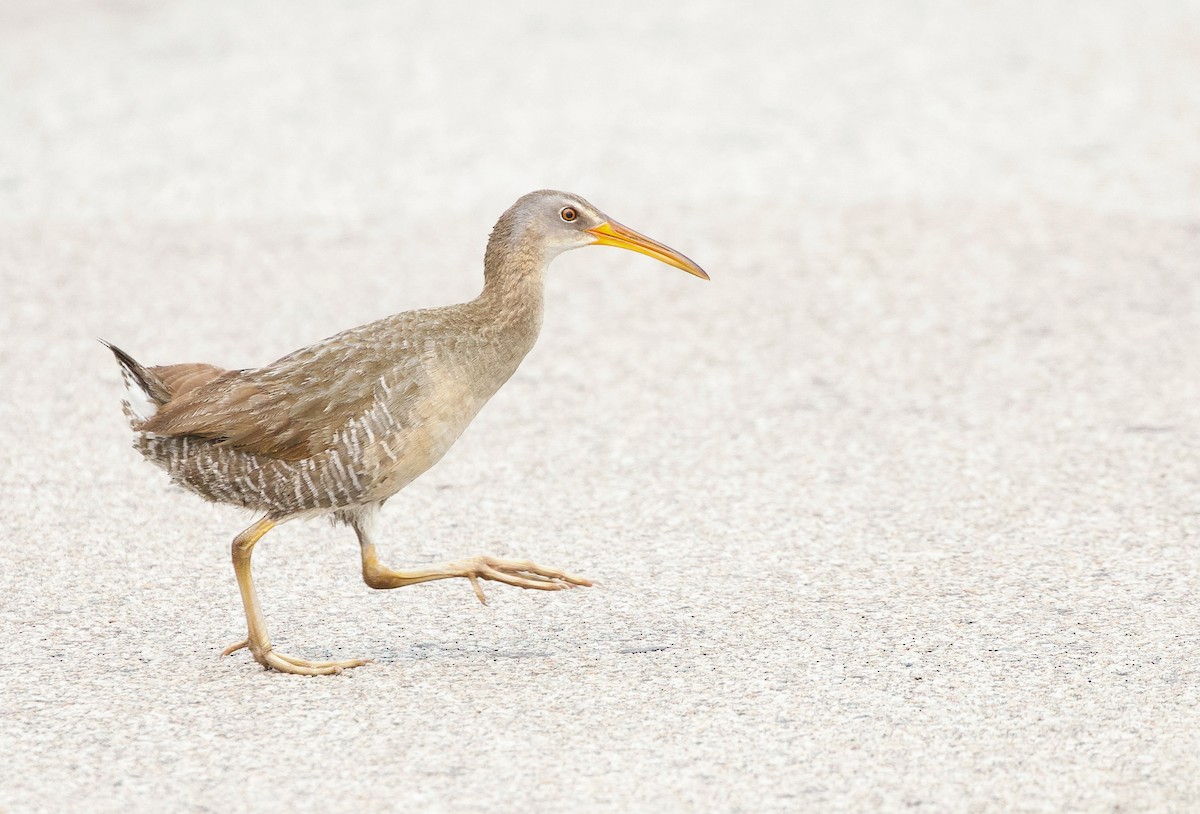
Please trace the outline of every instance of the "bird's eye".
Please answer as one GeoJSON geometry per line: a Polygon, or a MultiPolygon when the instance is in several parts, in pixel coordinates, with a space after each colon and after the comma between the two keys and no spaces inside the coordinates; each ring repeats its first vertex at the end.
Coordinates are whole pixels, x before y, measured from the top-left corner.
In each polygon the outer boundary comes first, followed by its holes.
{"type": "Polygon", "coordinates": [[[577,211],[573,207],[567,206],[560,211],[560,216],[564,222],[571,222],[577,219],[578,215],[577,211]]]}

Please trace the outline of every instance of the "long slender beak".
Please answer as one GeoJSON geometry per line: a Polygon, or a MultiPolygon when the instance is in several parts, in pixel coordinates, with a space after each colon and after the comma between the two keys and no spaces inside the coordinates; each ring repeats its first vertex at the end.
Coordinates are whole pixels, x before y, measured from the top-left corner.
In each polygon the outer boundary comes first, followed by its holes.
{"type": "Polygon", "coordinates": [[[613,246],[644,254],[706,280],[710,279],[708,274],[698,265],[682,254],[615,221],[609,220],[591,229],[585,230],[596,238],[594,245],[602,245],[613,246]]]}

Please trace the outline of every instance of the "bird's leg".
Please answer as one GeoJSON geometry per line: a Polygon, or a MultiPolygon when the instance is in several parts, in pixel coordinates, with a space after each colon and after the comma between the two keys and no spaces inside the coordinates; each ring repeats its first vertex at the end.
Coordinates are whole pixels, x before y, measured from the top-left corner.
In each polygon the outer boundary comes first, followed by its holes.
{"type": "Polygon", "coordinates": [[[246,646],[256,660],[265,667],[283,672],[305,675],[321,675],[338,673],[345,669],[364,665],[369,661],[360,659],[344,661],[313,662],[275,652],[272,647],[253,583],[251,571],[251,557],[254,546],[277,522],[267,516],[246,529],[235,538],[232,545],[232,556],[235,573],[244,605],[248,628],[248,638],[223,650],[222,657],[246,646]]]}
{"type": "Polygon", "coordinates": [[[554,591],[577,586],[592,586],[592,581],[559,570],[540,566],[530,561],[511,560],[482,556],[422,569],[403,571],[391,570],[379,564],[375,548],[366,529],[356,524],[361,549],[363,577],[369,587],[377,589],[391,589],[424,582],[454,578],[468,578],[480,603],[487,604],[487,600],[480,584],[479,579],[492,580],[523,588],[554,591]]]}

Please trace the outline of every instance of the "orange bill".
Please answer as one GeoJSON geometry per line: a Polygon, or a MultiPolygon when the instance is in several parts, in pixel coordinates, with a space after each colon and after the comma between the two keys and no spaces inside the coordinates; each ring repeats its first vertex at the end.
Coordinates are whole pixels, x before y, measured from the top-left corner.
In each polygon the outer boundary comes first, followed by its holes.
{"type": "Polygon", "coordinates": [[[587,231],[597,238],[594,245],[614,246],[644,254],[706,280],[710,279],[708,274],[700,267],[684,255],[617,222],[609,220],[587,231]]]}

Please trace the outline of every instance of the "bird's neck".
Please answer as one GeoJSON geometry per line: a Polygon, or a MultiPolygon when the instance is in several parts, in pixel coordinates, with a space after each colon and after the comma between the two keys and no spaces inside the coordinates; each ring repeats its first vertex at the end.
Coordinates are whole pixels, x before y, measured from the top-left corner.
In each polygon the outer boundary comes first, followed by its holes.
{"type": "Polygon", "coordinates": [[[497,323],[522,332],[531,333],[530,345],[535,338],[542,322],[545,271],[550,261],[538,240],[524,239],[530,236],[504,228],[503,221],[493,232],[486,251],[484,264],[485,274],[484,288],[478,301],[488,309],[497,323]]]}

